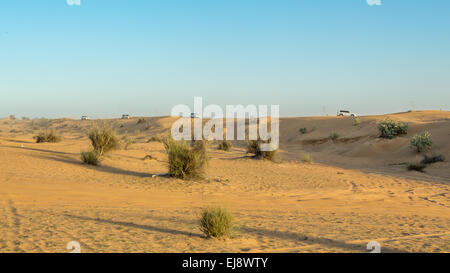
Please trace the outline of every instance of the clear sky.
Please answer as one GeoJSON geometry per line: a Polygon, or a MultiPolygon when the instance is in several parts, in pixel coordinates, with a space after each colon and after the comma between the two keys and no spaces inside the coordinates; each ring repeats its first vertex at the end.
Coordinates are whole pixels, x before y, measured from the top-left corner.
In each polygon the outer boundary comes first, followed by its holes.
{"type": "Polygon", "coordinates": [[[450,0],[382,0],[381,6],[369,6],[365,0],[115,0],[81,0],[81,5],[68,5],[67,0],[0,0],[0,118],[10,115],[36,117],[78,117],[85,114],[94,117],[114,117],[126,113],[133,115],[168,115],[175,104],[193,105],[193,96],[203,96],[205,104],[279,104],[282,116],[335,114],[338,109],[345,108],[360,114],[371,114],[397,112],[412,109],[450,109],[450,0]]]}

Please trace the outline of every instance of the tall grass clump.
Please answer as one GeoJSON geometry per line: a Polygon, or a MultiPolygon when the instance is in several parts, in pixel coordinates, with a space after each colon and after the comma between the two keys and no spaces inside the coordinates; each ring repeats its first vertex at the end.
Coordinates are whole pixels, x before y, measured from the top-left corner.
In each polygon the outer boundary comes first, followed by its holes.
{"type": "Polygon", "coordinates": [[[91,165],[98,165],[100,160],[100,156],[98,152],[95,150],[91,150],[93,151],[81,152],[81,160],[85,163],[91,165]]]}
{"type": "Polygon", "coordinates": [[[300,128],[299,131],[301,134],[306,134],[307,132],[307,128],[300,128]]]}
{"type": "Polygon", "coordinates": [[[233,226],[233,216],[229,211],[224,208],[220,207],[211,207],[203,210],[201,217],[200,224],[200,228],[207,238],[222,238],[230,236],[232,232],[233,226]]]}
{"type": "Polygon", "coordinates": [[[334,141],[335,140],[338,138],[339,138],[339,134],[335,131],[332,131],[329,136],[330,139],[334,141]]]}
{"type": "Polygon", "coordinates": [[[46,130],[48,131],[43,131],[38,134],[40,135],[35,136],[36,142],[37,143],[43,143],[47,142],[52,143],[60,142],[61,141],[61,137],[53,130],[46,130]]]}
{"type": "Polygon", "coordinates": [[[432,143],[431,134],[427,131],[425,131],[419,134],[415,134],[411,139],[410,142],[410,146],[411,148],[416,150],[418,153],[425,152],[431,149],[432,143]]]}
{"type": "Polygon", "coordinates": [[[224,140],[223,140],[219,143],[218,148],[219,150],[228,151],[230,151],[232,149],[232,145],[230,141],[224,140]]]}
{"type": "Polygon", "coordinates": [[[354,116],[353,118],[354,124],[352,125],[356,126],[361,124],[361,118],[357,116],[354,116]]]}
{"type": "Polygon", "coordinates": [[[401,122],[398,122],[393,120],[389,118],[386,118],[385,120],[379,123],[378,124],[378,129],[380,133],[380,138],[383,138],[392,139],[398,136],[398,135],[402,135],[407,134],[408,129],[408,125],[401,122]]]}
{"type": "Polygon", "coordinates": [[[120,147],[119,141],[117,135],[111,127],[105,126],[101,128],[95,127],[89,132],[88,136],[93,146],[94,150],[98,152],[99,156],[103,156],[104,154],[109,152],[120,147]]]}
{"type": "Polygon", "coordinates": [[[183,141],[176,141],[171,138],[164,139],[165,150],[168,155],[168,173],[170,176],[182,179],[191,179],[202,178],[204,175],[204,171],[207,163],[207,159],[206,148],[195,147],[191,147],[187,142],[183,141]]]}
{"type": "Polygon", "coordinates": [[[262,151],[261,148],[261,144],[265,144],[270,143],[270,140],[265,141],[258,138],[258,140],[251,140],[247,142],[247,153],[255,154],[255,158],[260,159],[265,159],[273,161],[275,161],[275,157],[278,151],[278,149],[271,151],[262,151]]]}

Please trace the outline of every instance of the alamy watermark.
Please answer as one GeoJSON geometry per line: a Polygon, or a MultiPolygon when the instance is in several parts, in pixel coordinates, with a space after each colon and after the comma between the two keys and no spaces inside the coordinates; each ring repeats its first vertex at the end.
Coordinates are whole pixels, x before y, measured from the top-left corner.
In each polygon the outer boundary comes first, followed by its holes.
{"type": "Polygon", "coordinates": [[[279,105],[271,105],[269,114],[267,105],[249,105],[245,106],[241,105],[226,105],[226,112],[218,105],[208,105],[203,108],[203,101],[202,97],[194,97],[194,111],[191,111],[190,107],[186,105],[177,105],[172,108],[171,115],[182,117],[174,122],[171,128],[171,135],[173,139],[178,140],[248,140],[256,140],[260,139],[266,142],[260,145],[261,151],[273,151],[279,148],[279,105]],[[203,117],[208,117],[209,119],[203,126],[203,117]],[[248,127],[248,137],[245,135],[248,127]],[[235,134],[235,127],[238,129],[235,134]],[[270,122],[270,131],[268,126],[270,122]]]}

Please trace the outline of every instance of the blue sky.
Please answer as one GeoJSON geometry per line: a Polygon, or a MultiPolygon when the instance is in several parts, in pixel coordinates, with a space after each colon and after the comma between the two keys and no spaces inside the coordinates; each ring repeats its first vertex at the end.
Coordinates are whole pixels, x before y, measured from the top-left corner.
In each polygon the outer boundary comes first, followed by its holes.
{"type": "Polygon", "coordinates": [[[94,117],[114,117],[126,113],[133,115],[168,115],[173,106],[180,103],[192,105],[194,96],[203,96],[205,104],[279,104],[281,116],[293,116],[335,114],[338,109],[347,108],[359,114],[375,114],[417,109],[450,109],[450,0],[382,0],[382,6],[369,6],[365,0],[191,0],[157,0],[81,0],[81,6],[70,6],[63,0],[1,0],[0,5],[0,117],[10,115],[36,117],[78,117],[84,114],[94,117]]]}

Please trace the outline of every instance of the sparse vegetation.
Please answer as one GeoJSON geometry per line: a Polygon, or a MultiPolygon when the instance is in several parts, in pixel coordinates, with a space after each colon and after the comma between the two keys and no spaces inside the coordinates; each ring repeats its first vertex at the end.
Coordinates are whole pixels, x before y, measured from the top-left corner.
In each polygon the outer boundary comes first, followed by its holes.
{"type": "Polygon", "coordinates": [[[261,148],[261,144],[270,143],[270,140],[264,141],[259,138],[257,139],[259,140],[251,140],[247,142],[247,153],[255,154],[255,158],[260,159],[265,159],[273,161],[275,160],[275,157],[278,151],[278,149],[271,151],[262,151],[261,148]]]}
{"type": "Polygon", "coordinates": [[[31,119],[28,117],[22,117],[21,119],[25,121],[27,121],[31,119]]]}
{"type": "Polygon", "coordinates": [[[224,208],[220,207],[209,207],[211,208],[204,209],[201,216],[200,224],[200,228],[207,238],[222,238],[230,236],[232,232],[233,226],[233,216],[229,211],[224,208]]]}
{"type": "Polygon", "coordinates": [[[425,164],[419,163],[409,163],[407,167],[408,170],[410,171],[414,171],[423,172],[426,166],[425,164]]]}
{"type": "Polygon", "coordinates": [[[128,149],[130,145],[135,143],[135,141],[134,141],[128,137],[127,136],[123,136],[125,137],[122,137],[121,142],[120,140],[122,149],[126,150],[128,149]]]}
{"type": "Polygon", "coordinates": [[[163,141],[165,137],[161,136],[156,135],[158,136],[153,136],[148,139],[147,142],[147,143],[152,142],[161,142],[163,141]]]}
{"type": "Polygon", "coordinates": [[[309,154],[305,154],[306,155],[303,155],[301,160],[303,161],[301,162],[308,163],[313,163],[313,162],[309,154]]]}
{"type": "Polygon", "coordinates": [[[203,177],[205,168],[207,163],[207,159],[206,148],[195,147],[191,147],[187,142],[183,141],[176,141],[171,138],[164,139],[164,143],[165,149],[168,155],[168,166],[169,168],[168,173],[170,176],[182,179],[194,179],[203,177]]]}
{"type": "Polygon", "coordinates": [[[53,130],[46,130],[48,131],[43,131],[36,136],[35,135],[36,143],[47,143],[45,142],[52,143],[61,142],[61,137],[53,130]]]}
{"type": "Polygon", "coordinates": [[[338,138],[339,138],[339,134],[335,131],[332,131],[329,136],[330,139],[334,141],[335,140],[338,138]]]}
{"type": "Polygon", "coordinates": [[[420,162],[425,165],[431,164],[439,162],[443,162],[445,161],[445,157],[442,155],[434,155],[430,156],[424,155],[424,159],[420,162]]]}
{"type": "Polygon", "coordinates": [[[94,150],[98,152],[99,156],[103,156],[104,154],[109,152],[119,147],[119,141],[116,135],[116,134],[112,128],[107,126],[105,126],[101,128],[95,127],[89,132],[88,136],[91,141],[94,150]]]}
{"type": "Polygon", "coordinates": [[[15,115],[10,115],[9,118],[11,120],[16,120],[16,119],[15,115]]]}
{"type": "Polygon", "coordinates": [[[431,134],[427,131],[425,131],[419,134],[416,134],[411,138],[410,143],[410,147],[414,149],[419,153],[427,151],[431,149],[432,143],[431,134]]]}
{"type": "Polygon", "coordinates": [[[361,124],[361,118],[357,116],[354,116],[353,118],[354,124],[352,125],[356,126],[361,124]]]}
{"type": "Polygon", "coordinates": [[[218,148],[219,150],[228,151],[230,151],[232,149],[232,145],[230,141],[224,140],[223,140],[219,143],[218,148]]]}
{"type": "Polygon", "coordinates": [[[95,150],[91,150],[93,151],[81,152],[81,160],[85,163],[91,165],[98,165],[100,160],[100,156],[98,152],[95,150]]]}
{"type": "Polygon", "coordinates": [[[144,118],[139,118],[137,122],[137,124],[141,124],[146,122],[146,119],[144,118]]]}
{"type": "Polygon", "coordinates": [[[300,128],[299,131],[301,134],[306,134],[307,132],[307,128],[300,128]]]}
{"type": "Polygon", "coordinates": [[[386,118],[385,120],[379,123],[378,124],[378,129],[380,132],[380,138],[383,138],[392,139],[398,136],[398,135],[402,135],[407,134],[408,129],[408,125],[400,122],[395,121],[389,118],[386,118]]]}

